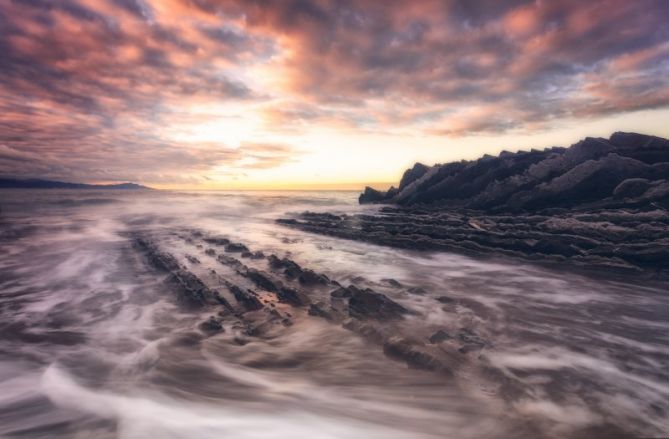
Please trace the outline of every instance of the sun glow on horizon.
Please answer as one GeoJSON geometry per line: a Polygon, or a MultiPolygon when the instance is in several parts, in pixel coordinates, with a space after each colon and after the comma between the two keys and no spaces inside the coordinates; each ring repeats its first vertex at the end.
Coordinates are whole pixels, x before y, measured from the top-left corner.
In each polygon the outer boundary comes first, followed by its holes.
{"type": "Polygon", "coordinates": [[[144,0],[140,6],[114,0],[67,0],[50,5],[0,1],[0,17],[12,17],[0,31],[6,69],[0,80],[0,175],[87,182],[104,181],[132,181],[156,187],[177,188],[253,189],[334,187],[347,188],[369,182],[380,187],[397,183],[404,170],[419,161],[429,165],[522,149],[567,146],[586,136],[608,136],[615,131],[635,131],[669,138],[669,34],[665,26],[669,10],[659,6],[650,13],[623,0],[599,0],[583,5],[567,2],[485,2],[485,7],[461,8],[458,3],[428,0],[412,3],[357,2],[345,8],[338,2],[284,2],[261,4],[235,1],[144,0]]]}

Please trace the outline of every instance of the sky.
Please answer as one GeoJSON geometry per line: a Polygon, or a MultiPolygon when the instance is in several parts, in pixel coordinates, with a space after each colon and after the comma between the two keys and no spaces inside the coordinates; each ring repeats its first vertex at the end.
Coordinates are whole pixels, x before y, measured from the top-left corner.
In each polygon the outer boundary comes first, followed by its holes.
{"type": "Polygon", "coordinates": [[[381,188],[399,180],[403,171],[417,161],[433,164],[522,149],[567,146],[586,136],[608,136],[616,131],[632,131],[669,137],[669,1],[659,0],[467,0],[368,0],[0,0],[0,176],[42,178],[94,183],[137,182],[160,188],[211,189],[356,189],[368,184],[381,188]]]}

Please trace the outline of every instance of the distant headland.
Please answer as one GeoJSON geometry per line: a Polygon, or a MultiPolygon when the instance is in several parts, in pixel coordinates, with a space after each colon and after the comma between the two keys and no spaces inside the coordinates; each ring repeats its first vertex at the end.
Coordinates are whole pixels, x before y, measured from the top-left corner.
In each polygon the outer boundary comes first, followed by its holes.
{"type": "Polygon", "coordinates": [[[107,184],[107,185],[66,182],[40,179],[26,179],[4,178],[0,178],[0,189],[80,189],[87,190],[91,189],[98,190],[153,190],[152,188],[134,183],[129,182],[117,184],[107,184]]]}

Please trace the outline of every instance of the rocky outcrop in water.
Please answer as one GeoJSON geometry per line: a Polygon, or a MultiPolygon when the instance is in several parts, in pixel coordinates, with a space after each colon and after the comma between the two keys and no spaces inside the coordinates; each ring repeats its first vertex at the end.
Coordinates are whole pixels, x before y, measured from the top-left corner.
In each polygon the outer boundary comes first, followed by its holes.
{"type": "Polygon", "coordinates": [[[463,161],[428,167],[419,163],[405,172],[398,188],[384,193],[367,187],[359,202],[393,204],[379,210],[377,214],[343,215],[305,212],[295,217],[276,220],[280,224],[310,232],[414,250],[436,250],[488,256],[510,256],[538,262],[601,269],[618,273],[645,273],[665,278],[669,272],[669,140],[632,133],[615,133],[610,139],[588,138],[568,148],[553,148],[514,153],[502,152],[498,157],[486,156],[474,161],[463,161]]]}
{"type": "Polygon", "coordinates": [[[479,211],[428,206],[416,207],[384,207],[376,215],[359,215],[303,214],[295,218],[277,220],[278,223],[309,232],[406,249],[455,252],[469,255],[513,257],[536,262],[610,271],[622,274],[634,274],[645,273],[665,277],[669,274],[666,263],[669,259],[669,212],[659,207],[584,210],[554,209],[534,213],[496,214],[479,211]]]}
{"type": "Polygon", "coordinates": [[[655,203],[669,208],[669,140],[640,134],[618,132],[608,138],[587,138],[567,148],[554,147],[543,150],[520,151],[516,153],[502,152],[496,157],[486,155],[477,160],[455,162],[427,167],[419,163],[404,173],[399,188],[383,192],[368,187],[360,197],[360,203],[383,203],[403,205],[434,205],[481,210],[493,213],[526,211],[531,212],[553,207],[574,208],[640,206],[655,203]]]}
{"type": "MultiPolygon", "coordinates": [[[[345,285],[323,274],[302,266],[288,257],[251,251],[243,243],[234,243],[227,238],[209,236],[195,229],[166,234],[145,232],[132,235],[134,247],[142,253],[151,266],[167,274],[167,285],[175,290],[178,303],[216,314],[197,324],[197,328],[204,336],[229,338],[231,343],[245,344],[253,340],[272,340],[294,325],[304,324],[305,319],[317,319],[342,327],[367,339],[378,346],[389,358],[403,361],[410,367],[436,371],[449,374],[466,362],[470,351],[484,347],[459,337],[444,337],[432,323],[418,323],[421,314],[389,296],[406,297],[417,294],[425,295],[429,293],[418,287],[406,285],[388,277],[371,284],[362,277],[353,279],[345,285]],[[259,257],[249,258],[239,252],[240,247],[259,257]],[[232,243],[236,246],[234,251],[226,253],[232,243]]],[[[311,219],[326,219],[332,221],[340,217],[330,214],[306,214],[311,219]]],[[[440,301],[437,297],[435,304],[439,307],[440,301]]]]}

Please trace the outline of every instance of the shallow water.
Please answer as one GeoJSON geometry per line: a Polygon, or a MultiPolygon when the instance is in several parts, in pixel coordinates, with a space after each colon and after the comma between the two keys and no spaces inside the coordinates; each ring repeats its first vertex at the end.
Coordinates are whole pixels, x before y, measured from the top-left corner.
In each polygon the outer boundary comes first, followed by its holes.
{"type": "Polygon", "coordinates": [[[479,260],[453,254],[411,252],[305,233],[275,224],[274,219],[306,210],[346,213],[375,210],[374,206],[357,206],[355,192],[122,192],[13,190],[0,193],[0,437],[97,438],[337,438],[624,437],[669,435],[669,299],[666,286],[633,279],[596,279],[505,260],[479,260]],[[229,325],[223,333],[204,337],[198,327],[213,311],[183,309],[164,282],[166,276],[152,268],[128,237],[133,233],[148,233],[197,275],[206,278],[213,267],[221,277],[236,275],[181,238],[183,230],[196,230],[231,238],[267,254],[284,255],[345,285],[353,281],[382,293],[415,312],[402,321],[403,330],[420,338],[441,328],[452,334],[464,328],[486,341],[483,350],[458,354],[452,375],[415,369],[385,356],[381,347],[342,327],[294,310],[294,325],[276,330],[272,336],[235,342],[236,329],[229,325]],[[422,287],[426,294],[407,294],[409,287],[422,287]],[[185,255],[195,255],[202,263],[190,265],[185,255]],[[446,305],[435,300],[442,295],[454,299],[446,305]],[[387,284],[388,277],[400,282],[401,289],[387,284]]]}

